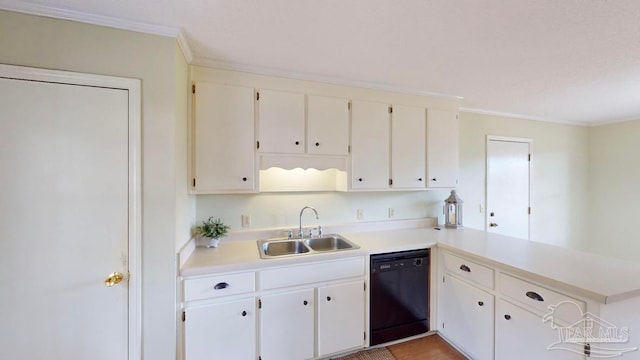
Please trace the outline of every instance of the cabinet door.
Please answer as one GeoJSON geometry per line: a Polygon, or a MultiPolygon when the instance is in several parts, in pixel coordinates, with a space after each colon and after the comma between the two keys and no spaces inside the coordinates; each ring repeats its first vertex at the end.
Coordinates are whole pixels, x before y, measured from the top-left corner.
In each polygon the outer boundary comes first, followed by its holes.
{"type": "Polygon", "coordinates": [[[443,308],[441,312],[443,318],[440,322],[440,331],[468,355],[472,358],[478,360],[488,360],[493,359],[494,327],[494,296],[489,294],[454,277],[445,274],[442,286],[442,293],[441,304],[443,308]]]}
{"type": "Polygon", "coordinates": [[[256,183],[254,178],[255,170],[254,113],[254,90],[251,88],[199,82],[196,86],[196,93],[194,97],[195,107],[194,142],[194,176],[195,182],[193,189],[199,192],[246,192],[255,190],[256,183]]]}
{"type": "Polygon", "coordinates": [[[260,90],[258,103],[259,109],[258,114],[260,152],[271,153],[286,153],[291,154],[300,153],[304,153],[305,133],[305,109],[304,94],[269,90],[260,90]]]}
{"type": "Polygon", "coordinates": [[[256,359],[256,329],[255,298],[248,298],[236,301],[208,305],[200,307],[189,308],[185,310],[186,314],[184,327],[185,360],[237,359],[256,359]]]}
{"type": "Polygon", "coordinates": [[[323,356],[334,353],[364,346],[364,290],[362,281],[323,287],[318,288],[318,297],[317,301],[318,313],[318,356],[323,356]]]}
{"type": "Polygon", "coordinates": [[[344,156],[348,155],[349,135],[349,99],[309,95],[307,101],[308,101],[307,112],[307,136],[308,142],[307,149],[307,153],[311,154],[326,155],[339,155],[344,156]]]}
{"type": "Polygon", "coordinates": [[[427,113],[427,187],[432,188],[447,188],[456,187],[458,174],[458,151],[459,123],[457,113],[453,111],[433,110],[429,109],[427,113]]]}
{"type": "Polygon", "coordinates": [[[585,355],[581,353],[584,345],[564,343],[558,344],[563,348],[567,348],[572,350],[548,349],[551,345],[560,342],[560,329],[553,329],[548,322],[543,324],[542,316],[534,314],[499,298],[496,305],[496,317],[495,321],[496,327],[495,344],[496,360],[508,360],[515,359],[532,360],[536,359],[561,360],[572,360],[585,359],[585,355]]]}
{"type": "Polygon", "coordinates": [[[391,177],[393,181],[392,188],[425,188],[426,140],[426,108],[406,106],[393,106],[391,125],[391,177]]]}
{"type": "Polygon", "coordinates": [[[262,304],[261,311],[260,334],[261,343],[260,354],[262,360],[299,360],[313,358],[314,354],[314,288],[262,296],[262,304]]]}
{"type": "Polygon", "coordinates": [[[389,105],[382,103],[353,100],[352,105],[351,154],[351,189],[365,190],[376,189],[388,189],[389,177],[389,105]]]}

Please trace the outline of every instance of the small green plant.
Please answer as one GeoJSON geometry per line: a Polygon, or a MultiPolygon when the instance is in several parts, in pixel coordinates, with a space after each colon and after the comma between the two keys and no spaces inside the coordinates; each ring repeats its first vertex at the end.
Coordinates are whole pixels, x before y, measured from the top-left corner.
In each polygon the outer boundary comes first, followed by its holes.
{"type": "Polygon", "coordinates": [[[196,226],[194,230],[195,234],[200,235],[204,237],[216,239],[226,236],[231,226],[225,225],[219,218],[214,221],[212,216],[207,220],[202,222],[202,225],[196,226]]]}

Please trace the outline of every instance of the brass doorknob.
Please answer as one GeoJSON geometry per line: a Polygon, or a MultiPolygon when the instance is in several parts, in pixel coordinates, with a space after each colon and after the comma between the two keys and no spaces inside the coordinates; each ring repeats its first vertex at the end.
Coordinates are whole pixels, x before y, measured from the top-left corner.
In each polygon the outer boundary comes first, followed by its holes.
{"type": "Polygon", "coordinates": [[[123,280],[124,277],[122,273],[118,272],[112,272],[104,281],[104,285],[107,287],[111,287],[119,283],[123,280]]]}

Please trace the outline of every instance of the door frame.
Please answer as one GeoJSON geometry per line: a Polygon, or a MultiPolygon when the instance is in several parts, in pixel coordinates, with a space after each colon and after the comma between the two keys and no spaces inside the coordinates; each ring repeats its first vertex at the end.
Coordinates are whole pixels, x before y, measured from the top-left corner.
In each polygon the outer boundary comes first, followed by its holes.
{"type": "MultiPolygon", "coordinates": [[[[488,215],[487,211],[488,207],[489,169],[489,155],[488,150],[490,141],[501,141],[508,142],[527,143],[529,147],[530,160],[528,166],[528,180],[529,184],[528,189],[528,201],[529,207],[531,210],[532,188],[533,190],[532,178],[533,178],[532,174],[533,168],[532,164],[533,160],[533,140],[529,138],[512,137],[492,135],[487,135],[485,145],[485,196],[484,227],[485,232],[488,231],[488,215]]],[[[528,240],[531,240],[532,227],[531,214],[530,211],[528,218],[528,240]]]]}
{"type": "Polygon", "coordinates": [[[128,253],[128,269],[129,273],[128,288],[128,360],[141,360],[141,216],[141,86],[140,79],[116,77],[64,71],[0,64],[0,77],[13,79],[104,88],[119,89],[128,91],[128,253]]]}

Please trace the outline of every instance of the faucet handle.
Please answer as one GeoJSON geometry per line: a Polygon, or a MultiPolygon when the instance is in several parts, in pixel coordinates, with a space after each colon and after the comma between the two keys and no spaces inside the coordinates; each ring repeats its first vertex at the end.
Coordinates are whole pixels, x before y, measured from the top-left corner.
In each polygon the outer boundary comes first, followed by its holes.
{"type": "Polygon", "coordinates": [[[288,239],[291,239],[293,236],[293,231],[292,229],[288,229],[287,233],[288,239]]]}
{"type": "Polygon", "coordinates": [[[322,228],[319,224],[317,228],[318,232],[318,236],[321,237],[322,235],[322,228]]]}

